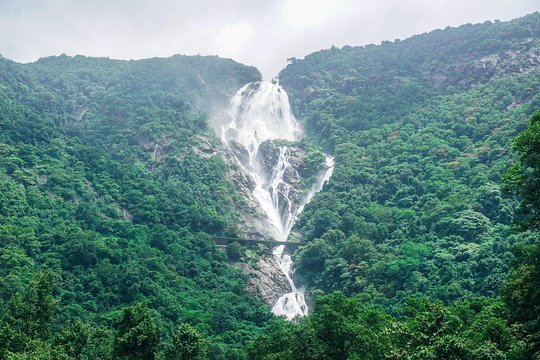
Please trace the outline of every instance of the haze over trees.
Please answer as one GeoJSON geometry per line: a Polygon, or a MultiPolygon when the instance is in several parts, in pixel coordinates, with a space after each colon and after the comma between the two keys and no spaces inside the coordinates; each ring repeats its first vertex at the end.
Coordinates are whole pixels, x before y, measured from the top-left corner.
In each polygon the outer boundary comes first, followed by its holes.
{"type": "MultiPolygon", "coordinates": [[[[540,242],[539,238],[540,142],[540,15],[536,13],[516,20],[450,28],[376,46],[331,48],[291,62],[279,77],[309,138],[334,156],[336,164],[332,179],[305,209],[295,228],[306,244],[296,251],[297,277],[317,300],[313,314],[292,323],[272,316],[264,304],[244,290],[245,275],[230,265],[228,255],[216,249],[211,237],[237,235],[239,193],[226,175],[229,164],[213,150],[219,143],[208,127],[208,111],[223,104],[243,84],[261,79],[257,69],[214,57],[175,57],[134,61],[58,56],[23,65],[0,57],[0,359],[528,359],[540,356],[540,242]]],[[[240,260],[249,249],[239,246],[228,252],[240,260]]]]}

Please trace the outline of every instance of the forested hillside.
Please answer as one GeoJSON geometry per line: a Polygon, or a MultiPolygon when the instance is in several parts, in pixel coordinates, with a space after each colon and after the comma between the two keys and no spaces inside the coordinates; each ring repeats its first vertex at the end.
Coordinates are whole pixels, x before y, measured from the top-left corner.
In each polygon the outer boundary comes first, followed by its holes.
{"type": "Polygon", "coordinates": [[[540,354],[540,242],[538,216],[540,210],[537,193],[540,186],[540,109],[529,119],[528,128],[518,135],[513,142],[517,161],[504,175],[504,186],[506,190],[520,196],[519,211],[520,221],[519,230],[527,240],[519,243],[513,249],[514,259],[508,264],[511,269],[501,292],[501,296],[493,297],[473,295],[446,304],[432,296],[418,293],[393,306],[391,312],[362,293],[348,298],[340,291],[318,297],[316,306],[312,314],[295,322],[274,319],[265,330],[248,348],[249,357],[253,359],[427,359],[464,359],[469,360],[486,359],[537,359],[540,354]]]}
{"type": "MultiPolygon", "coordinates": [[[[78,358],[97,358],[96,352],[107,352],[112,346],[110,331],[118,326],[125,307],[138,303],[134,317],[150,317],[166,343],[180,323],[189,323],[209,338],[212,353],[217,357],[234,354],[269,317],[269,311],[259,301],[245,293],[243,275],[228,265],[225,255],[217,251],[209,234],[226,234],[234,229],[235,216],[232,201],[235,191],[225,176],[226,165],[220,156],[206,156],[201,150],[209,140],[205,113],[198,110],[197,104],[203,102],[208,106],[210,100],[225,103],[241,84],[261,78],[257,69],[214,57],[175,57],[131,62],[92,58],[59,56],[40,60],[34,64],[22,65],[0,58],[0,308],[13,318],[2,330],[2,359],[13,351],[32,357],[47,351],[54,358],[75,357],[74,350],[61,346],[50,348],[50,330],[59,343],[83,328],[91,346],[82,350],[78,358]],[[24,323],[35,312],[49,318],[40,320],[42,329],[30,331],[24,323]],[[39,299],[31,299],[41,292],[59,302],[44,310],[39,299]]],[[[153,336],[142,329],[140,336],[153,336]]]]}
{"type": "Polygon", "coordinates": [[[296,227],[307,244],[295,252],[298,279],[305,282],[313,295],[319,297],[313,314],[296,325],[275,321],[253,346],[251,356],[262,359],[274,356],[293,359],[301,351],[307,358],[364,359],[524,359],[538,356],[538,296],[536,275],[538,271],[537,193],[538,115],[528,120],[540,104],[540,14],[535,14],[507,23],[496,22],[439,30],[402,41],[384,42],[379,46],[332,48],[309,55],[303,60],[293,59],[280,74],[280,81],[290,95],[296,115],[310,134],[336,156],[335,174],[322,192],[306,208],[296,227]],[[529,124],[530,128],[516,146],[527,166],[511,168],[506,185],[518,192],[505,191],[502,176],[517,159],[511,140],[529,124]],[[278,346],[282,338],[289,338],[288,346],[278,346]],[[519,202],[525,185],[525,202],[519,202]],[[511,280],[507,277],[513,265],[511,280]]]}
{"type": "MultiPolygon", "coordinates": [[[[184,56],[134,61],[58,56],[23,65],[0,57],[0,359],[531,359],[540,356],[539,212],[540,170],[540,13],[507,22],[490,22],[435,31],[403,40],[359,47],[329,48],[290,62],[279,78],[306,133],[305,144],[320,144],[335,160],[334,175],[301,215],[293,231],[306,243],[295,251],[297,285],[305,285],[315,305],[311,315],[290,322],[273,316],[263,303],[245,291],[246,278],[213,243],[212,236],[236,236],[240,219],[236,205],[244,200],[227,175],[231,164],[213,151],[219,143],[207,125],[210,112],[223,106],[239,87],[262,77],[256,69],[216,57],[184,56]]],[[[256,251],[236,244],[229,251],[237,262],[256,251]]]]}
{"type": "Polygon", "coordinates": [[[507,23],[488,23],[436,31],[405,40],[374,46],[324,50],[293,62],[280,75],[281,81],[291,96],[297,114],[309,132],[333,152],[336,160],[335,174],[325,190],[306,209],[297,226],[309,244],[297,252],[297,274],[306,281],[314,293],[326,293],[337,289],[383,305],[389,310],[410,296],[427,296],[447,303],[474,295],[497,296],[506,276],[513,245],[532,241],[534,235],[515,231],[511,226],[515,218],[516,198],[501,192],[501,175],[514,161],[510,139],[524,129],[528,118],[540,105],[540,14],[535,14],[507,23]]]}

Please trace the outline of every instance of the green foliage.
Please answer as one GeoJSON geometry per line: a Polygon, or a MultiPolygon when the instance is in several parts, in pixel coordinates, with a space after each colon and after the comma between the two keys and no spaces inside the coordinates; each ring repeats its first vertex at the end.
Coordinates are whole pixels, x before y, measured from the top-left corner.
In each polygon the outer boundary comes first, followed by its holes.
{"type": "Polygon", "coordinates": [[[275,321],[269,324],[264,332],[250,345],[249,356],[254,359],[433,359],[524,359],[524,345],[520,332],[507,325],[503,317],[504,312],[500,303],[486,298],[475,298],[446,307],[439,303],[421,299],[409,299],[398,317],[389,316],[381,308],[363,305],[358,299],[345,297],[342,293],[338,292],[318,298],[314,312],[306,318],[293,322],[275,321]]]}
{"type": "Polygon", "coordinates": [[[80,360],[101,359],[110,359],[112,355],[114,335],[111,330],[104,327],[98,327],[79,321],[70,324],[57,333],[53,339],[53,344],[57,347],[62,348],[68,358],[80,360]]]}
{"type": "Polygon", "coordinates": [[[244,248],[240,243],[236,242],[231,242],[233,243],[228,244],[226,248],[226,253],[228,258],[232,261],[239,261],[244,251],[244,248]]]}
{"type": "Polygon", "coordinates": [[[520,133],[514,140],[514,149],[518,155],[518,162],[511,167],[505,175],[505,180],[507,188],[516,192],[521,196],[520,213],[525,218],[521,220],[526,228],[536,229],[540,229],[540,200],[538,194],[540,191],[540,110],[533,114],[529,121],[527,129],[520,133]]]}
{"type": "Polygon", "coordinates": [[[198,331],[188,324],[183,323],[179,326],[178,330],[173,333],[172,346],[166,356],[167,359],[184,360],[200,360],[208,358],[208,345],[206,341],[198,331]]]}
{"type": "Polygon", "coordinates": [[[51,319],[56,309],[58,304],[57,300],[53,297],[53,273],[49,272],[40,272],[33,279],[24,293],[15,293],[11,298],[7,305],[0,330],[1,336],[0,358],[9,358],[9,354],[21,352],[31,352],[39,350],[43,345],[42,343],[50,338],[51,319]]]}
{"type": "Polygon", "coordinates": [[[51,272],[40,272],[32,280],[23,294],[17,293],[12,298],[0,324],[0,359],[77,359],[81,360],[98,359],[154,359],[158,358],[177,359],[208,359],[208,344],[203,335],[188,324],[181,324],[173,334],[171,342],[163,342],[162,335],[161,321],[157,312],[148,308],[147,304],[141,303],[123,309],[115,324],[115,331],[79,321],[65,324],[56,330],[53,337],[50,331],[57,323],[54,319],[58,312],[58,299],[53,295],[54,277],[51,272]]]}
{"type": "Polygon", "coordinates": [[[504,289],[503,294],[506,301],[510,316],[510,320],[518,324],[523,324],[524,329],[529,336],[529,342],[530,346],[529,353],[532,358],[540,356],[540,243],[540,239],[537,233],[536,240],[533,244],[520,246],[516,251],[517,255],[517,259],[504,289]]]}
{"type": "Polygon", "coordinates": [[[515,163],[508,139],[525,129],[526,120],[540,105],[538,60],[540,16],[535,14],[513,21],[461,26],[377,46],[333,48],[291,61],[279,77],[309,135],[299,146],[308,154],[302,172],[304,189],[322,169],[323,148],[336,158],[334,177],[304,210],[296,229],[306,243],[295,254],[298,276],[318,298],[312,315],[290,322],[270,317],[267,307],[244,291],[245,276],[228,265],[248,251],[232,246],[226,255],[216,249],[211,236],[227,236],[237,231],[234,205],[239,196],[226,176],[227,165],[215,150],[218,140],[209,133],[206,110],[222,105],[239,86],[261,78],[258,70],[215,57],[181,57],[135,61],[59,56],[24,65],[0,59],[0,359],[206,359],[524,359],[539,356],[539,252],[538,247],[539,116],[536,112],[525,131],[513,143],[519,158],[515,163]],[[517,197],[501,191],[500,181],[507,168],[507,187],[516,189],[517,197]],[[521,232],[511,226],[516,214],[531,231],[521,232]],[[513,268],[504,290],[505,305],[496,299],[512,264],[513,268]]]}
{"type": "MultiPolygon", "coordinates": [[[[296,114],[311,137],[333,155],[336,163],[333,176],[325,187],[304,210],[295,227],[307,244],[296,251],[297,275],[317,294],[339,290],[382,305],[391,312],[410,296],[428,296],[448,303],[476,295],[496,297],[508,272],[514,244],[528,243],[531,235],[517,231],[512,225],[518,205],[517,197],[501,192],[501,176],[514,162],[509,139],[523,130],[527,118],[540,104],[540,69],[534,59],[540,46],[538,29],[540,14],[533,14],[514,21],[470,25],[428,33],[402,41],[375,46],[334,48],[317,52],[291,63],[280,73],[280,82],[288,92],[296,114]]],[[[535,189],[530,187],[531,201],[536,201],[535,189]]],[[[530,137],[523,135],[522,142],[530,142],[530,137]]]]}
{"type": "MultiPolygon", "coordinates": [[[[496,77],[511,75],[516,72],[534,69],[536,64],[533,59],[538,46],[539,18],[537,13],[513,21],[478,24],[437,30],[401,41],[390,42],[386,41],[379,46],[369,45],[357,47],[345,46],[341,49],[334,47],[316,52],[289,64],[280,74],[280,82],[289,93],[295,114],[310,114],[303,119],[309,124],[308,131],[327,142],[338,144],[333,134],[341,128],[352,131],[378,127],[392,122],[436,96],[458,93],[496,77]]],[[[534,88],[522,93],[524,100],[534,94],[534,88]]],[[[498,101],[504,102],[509,99],[503,95],[498,101]]]]}
{"type": "Polygon", "coordinates": [[[116,358],[123,359],[155,359],[157,354],[158,348],[161,338],[161,331],[154,318],[155,316],[146,305],[139,303],[134,306],[123,309],[122,316],[117,325],[114,344],[114,354],[116,358]]]}
{"type": "MultiPolygon", "coordinates": [[[[540,73],[535,57],[539,48],[540,15],[536,13],[508,23],[487,23],[437,31],[394,43],[384,42],[379,46],[333,48],[312,54],[301,60],[294,59],[280,75],[280,82],[288,92],[295,111],[309,134],[333,154],[336,161],[334,175],[324,190],[305,209],[295,228],[307,243],[295,252],[298,279],[307,283],[313,294],[330,294],[338,289],[362,301],[363,307],[335,294],[321,298],[311,317],[289,327],[289,334],[300,331],[306,336],[315,336],[313,348],[322,349],[316,358],[475,359],[523,359],[538,356],[538,277],[538,235],[535,231],[521,232],[511,224],[517,219],[527,228],[537,230],[539,179],[538,113],[533,115],[526,130],[517,137],[512,148],[509,139],[524,129],[527,117],[540,107],[539,91],[540,73]],[[370,332],[370,327],[359,320],[367,310],[386,314],[379,331],[363,340],[358,334],[370,332]],[[502,191],[501,180],[507,168],[505,188],[513,188],[521,200],[502,191]],[[494,300],[502,287],[506,304],[494,300]],[[325,339],[331,339],[333,348],[325,348],[325,339]],[[516,164],[511,150],[517,151],[519,159],[516,164]],[[378,346],[378,351],[363,351],[378,346]],[[442,301],[425,301],[425,297],[442,301]],[[511,266],[510,277],[503,287],[511,266]]],[[[267,354],[258,358],[273,358],[276,349],[264,349],[267,354]]],[[[265,335],[265,341],[273,342],[271,333],[265,335]]]]}
{"type": "Polygon", "coordinates": [[[520,224],[526,229],[532,230],[534,235],[530,243],[521,245],[515,249],[516,258],[514,262],[514,266],[504,289],[504,295],[510,314],[511,321],[521,324],[529,335],[529,354],[532,359],[540,356],[540,237],[538,233],[540,229],[540,203],[538,199],[538,190],[540,190],[540,109],[532,115],[527,128],[514,139],[514,148],[517,152],[519,161],[505,174],[507,188],[519,194],[521,199],[520,210],[522,217],[520,224]]]}
{"type": "MultiPolygon", "coordinates": [[[[0,58],[0,312],[30,320],[9,323],[13,330],[4,335],[16,340],[20,331],[32,332],[32,339],[44,344],[45,357],[60,349],[71,358],[109,358],[112,352],[111,343],[103,340],[122,310],[142,301],[160,314],[154,319],[165,339],[169,339],[177,325],[186,322],[195,325],[213,347],[223,349],[217,358],[241,355],[243,346],[269,318],[269,310],[259,301],[244,291],[244,275],[228,265],[227,257],[215,248],[211,235],[226,235],[238,222],[234,209],[235,189],[225,175],[227,166],[219,154],[199,150],[215,148],[218,140],[211,135],[199,106],[204,104],[204,110],[224,104],[242,84],[261,78],[256,69],[214,57],[175,56],[171,58],[134,61],[58,56],[23,65],[0,58]],[[34,300],[23,306],[24,294],[31,280],[41,269],[54,271],[57,279],[58,309],[55,319],[37,318],[31,313],[34,300]],[[14,305],[18,313],[8,311],[14,305]]],[[[127,350],[133,337],[127,332],[116,348],[127,350]]],[[[32,345],[20,351],[34,351],[32,345]]]]}

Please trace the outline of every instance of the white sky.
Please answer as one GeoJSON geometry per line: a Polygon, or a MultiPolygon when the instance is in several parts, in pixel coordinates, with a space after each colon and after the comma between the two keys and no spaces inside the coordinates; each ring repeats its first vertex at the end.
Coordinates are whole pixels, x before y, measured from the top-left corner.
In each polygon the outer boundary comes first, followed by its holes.
{"type": "Polygon", "coordinates": [[[266,79],[273,78],[286,64],[286,59],[292,57],[301,58],[309,53],[332,46],[363,45],[388,40],[401,39],[438,28],[497,19],[508,20],[540,10],[540,1],[532,0],[220,0],[0,0],[0,54],[15,61],[24,62],[35,61],[40,57],[64,53],[71,55],[104,56],[121,59],[135,59],[182,54],[220,55],[259,68],[266,79]]]}

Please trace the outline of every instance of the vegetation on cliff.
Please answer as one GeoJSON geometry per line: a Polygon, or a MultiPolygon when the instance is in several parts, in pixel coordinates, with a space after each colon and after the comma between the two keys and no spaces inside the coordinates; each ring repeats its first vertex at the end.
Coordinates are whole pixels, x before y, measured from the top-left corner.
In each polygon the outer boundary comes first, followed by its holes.
{"type": "Polygon", "coordinates": [[[225,103],[240,85],[260,78],[258,70],[215,57],[175,57],[131,62],[92,58],[59,56],[24,65],[0,58],[0,307],[4,317],[2,357],[23,356],[73,356],[71,351],[83,351],[79,358],[97,358],[87,353],[94,351],[105,354],[113,349],[116,356],[131,351],[129,341],[138,337],[133,331],[149,332],[144,346],[157,347],[163,341],[175,345],[175,329],[186,322],[208,338],[210,352],[216,357],[233,356],[269,317],[269,311],[262,303],[245,292],[243,274],[229,266],[225,255],[217,250],[209,235],[230,233],[236,220],[233,208],[234,187],[225,177],[226,165],[221,157],[200,155],[192,149],[201,146],[201,136],[207,138],[206,115],[195,106],[209,96],[225,103]],[[85,344],[91,347],[85,350],[69,350],[85,344]],[[110,344],[111,332],[116,333],[116,344],[110,344]]]}
{"type": "MultiPolygon", "coordinates": [[[[212,243],[211,235],[235,235],[239,218],[234,210],[240,196],[225,174],[229,165],[203,147],[213,145],[206,122],[207,110],[221,104],[241,85],[260,78],[258,70],[215,57],[184,57],[131,61],[59,56],[24,65],[0,58],[0,359],[244,359],[527,359],[539,356],[539,260],[540,114],[535,112],[540,106],[540,14],[533,14],[517,20],[451,28],[377,46],[333,48],[293,60],[279,77],[309,138],[302,145],[308,153],[306,173],[316,174],[321,158],[320,145],[333,154],[336,164],[333,178],[307,207],[294,230],[307,243],[296,252],[297,274],[318,300],[312,315],[294,322],[273,319],[263,303],[244,292],[245,278],[212,243]]],[[[246,249],[238,247],[233,252],[238,259],[246,249]]]]}
{"type": "Polygon", "coordinates": [[[496,22],[432,32],[402,41],[374,46],[324,50],[290,64],[280,75],[281,82],[287,91],[305,128],[332,152],[336,161],[334,175],[326,188],[306,208],[297,225],[308,245],[296,252],[297,273],[317,295],[337,290],[382,305],[390,311],[411,296],[429,297],[448,303],[478,295],[496,298],[507,275],[514,245],[533,242],[536,233],[518,231],[512,227],[519,199],[502,191],[501,175],[515,162],[510,140],[526,127],[528,117],[540,106],[540,13],[505,23],[496,22]]]}

